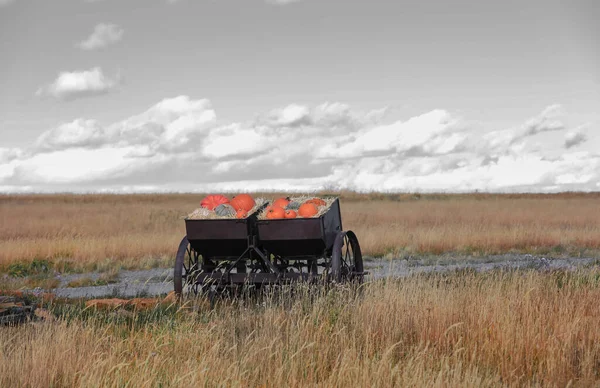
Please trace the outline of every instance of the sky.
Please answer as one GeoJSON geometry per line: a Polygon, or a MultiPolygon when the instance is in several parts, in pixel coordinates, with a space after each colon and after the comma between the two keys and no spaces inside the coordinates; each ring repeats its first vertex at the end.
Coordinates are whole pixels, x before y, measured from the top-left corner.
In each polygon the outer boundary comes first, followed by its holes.
{"type": "Polygon", "coordinates": [[[508,0],[504,1],[428,0],[417,1],[351,0],[0,0],[0,192],[132,192],[350,189],[359,191],[444,192],[517,192],[600,191],[600,2],[593,0],[508,0]]]}

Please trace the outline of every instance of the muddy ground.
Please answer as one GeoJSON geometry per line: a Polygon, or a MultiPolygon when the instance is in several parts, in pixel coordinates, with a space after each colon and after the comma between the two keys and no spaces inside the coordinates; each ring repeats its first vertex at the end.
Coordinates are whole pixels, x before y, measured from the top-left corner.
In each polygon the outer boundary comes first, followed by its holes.
{"type": "MultiPolygon", "coordinates": [[[[486,271],[499,268],[510,269],[533,269],[537,270],[564,269],[573,269],[600,263],[600,258],[555,258],[539,256],[511,254],[480,257],[472,257],[452,255],[442,256],[412,257],[389,259],[366,257],[364,261],[365,270],[369,272],[366,281],[390,276],[397,277],[406,277],[414,274],[451,271],[467,269],[478,271],[486,271]]],[[[76,298],[120,297],[127,298],[131,297],[164,295],[173,290],[173,270],[170,268],[133,271],[120,271],[116,283],[99,286],[92,286],[72,288],[65,286],[70,282],[82,278],[99,279],[101,273],[92,273],[57,275],[61,286],[50,291],[54,293],[59,297],[76,298]]]]}

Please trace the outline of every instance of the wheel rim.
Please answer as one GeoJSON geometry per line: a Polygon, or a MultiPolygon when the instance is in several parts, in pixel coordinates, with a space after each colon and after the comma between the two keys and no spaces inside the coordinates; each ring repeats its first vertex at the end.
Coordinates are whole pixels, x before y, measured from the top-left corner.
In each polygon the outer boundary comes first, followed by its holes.
{"type": "Polygon", "coordinates": [[[174,272],[174,289],[175,293],[182,297],[185,297],[198,295],[201,286],[197,281],[198,275],[202,272],[200,264],[201,260],[201,255],[193,249],[185,237],[184,237],[180,244],[177,254],[174,272]]]}
{"type": "Polygon", "coordinates": [[[358,240],[353,232],[349,231],[340,233],[336,239],[332,256],[331,265],[331,270],[332,280],[339,282],[352,281],[362,282],[364,277],[363,270],[362,256],[358,240]]]}

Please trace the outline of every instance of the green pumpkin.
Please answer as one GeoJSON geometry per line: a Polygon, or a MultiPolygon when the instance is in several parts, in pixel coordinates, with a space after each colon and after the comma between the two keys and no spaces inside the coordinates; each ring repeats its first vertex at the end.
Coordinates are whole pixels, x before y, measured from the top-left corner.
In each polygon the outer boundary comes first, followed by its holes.
{"type": "Polygon", "coordinates": [[[298,202],[291,202],[286,206],[286,210],[298,210],[301,204],[298,202]]]}
{"type": "Polygon", "coordinates": [[[222,204],[218,206],[214,209],[214,210],[217,215],[221,217],[229,217],[235,215],[235,211],[234,211],[233,207],[227,204],[222,204]]]}

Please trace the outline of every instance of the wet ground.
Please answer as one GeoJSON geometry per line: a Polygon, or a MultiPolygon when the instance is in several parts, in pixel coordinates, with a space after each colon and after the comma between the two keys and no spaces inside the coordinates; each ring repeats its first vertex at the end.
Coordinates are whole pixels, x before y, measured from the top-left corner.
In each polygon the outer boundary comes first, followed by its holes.
{"type": "MultiPolygon", "coordinates": [[[[395,277],[404,277],[420,273],[442,272],[469,269],[477,271],[487,271],[500,268],[509,269],[533,269],[537,270],[562,269],[574,269],[578,267],[600,263],[600,258],[555,258],[527,255],[506,254],[502,255],[480,257],[452,256],[407,257],[400,259],[365,258],[365,270],[369,272],[367,279],[377,279],[390,276],[395,277]]],[[[136,271],[121,271],[116,283],[107,285],[71,288],[65,287],[69,282],[85,277],[95,279],[100,278],[100,273],[72,274],[60,276],[61,285],[52,291],[59,297],[76,298],[94,298],[110,296],[127,298],[131,297],[163,295],[173,290],[173,269],[153,269],[136,271]]]]}

